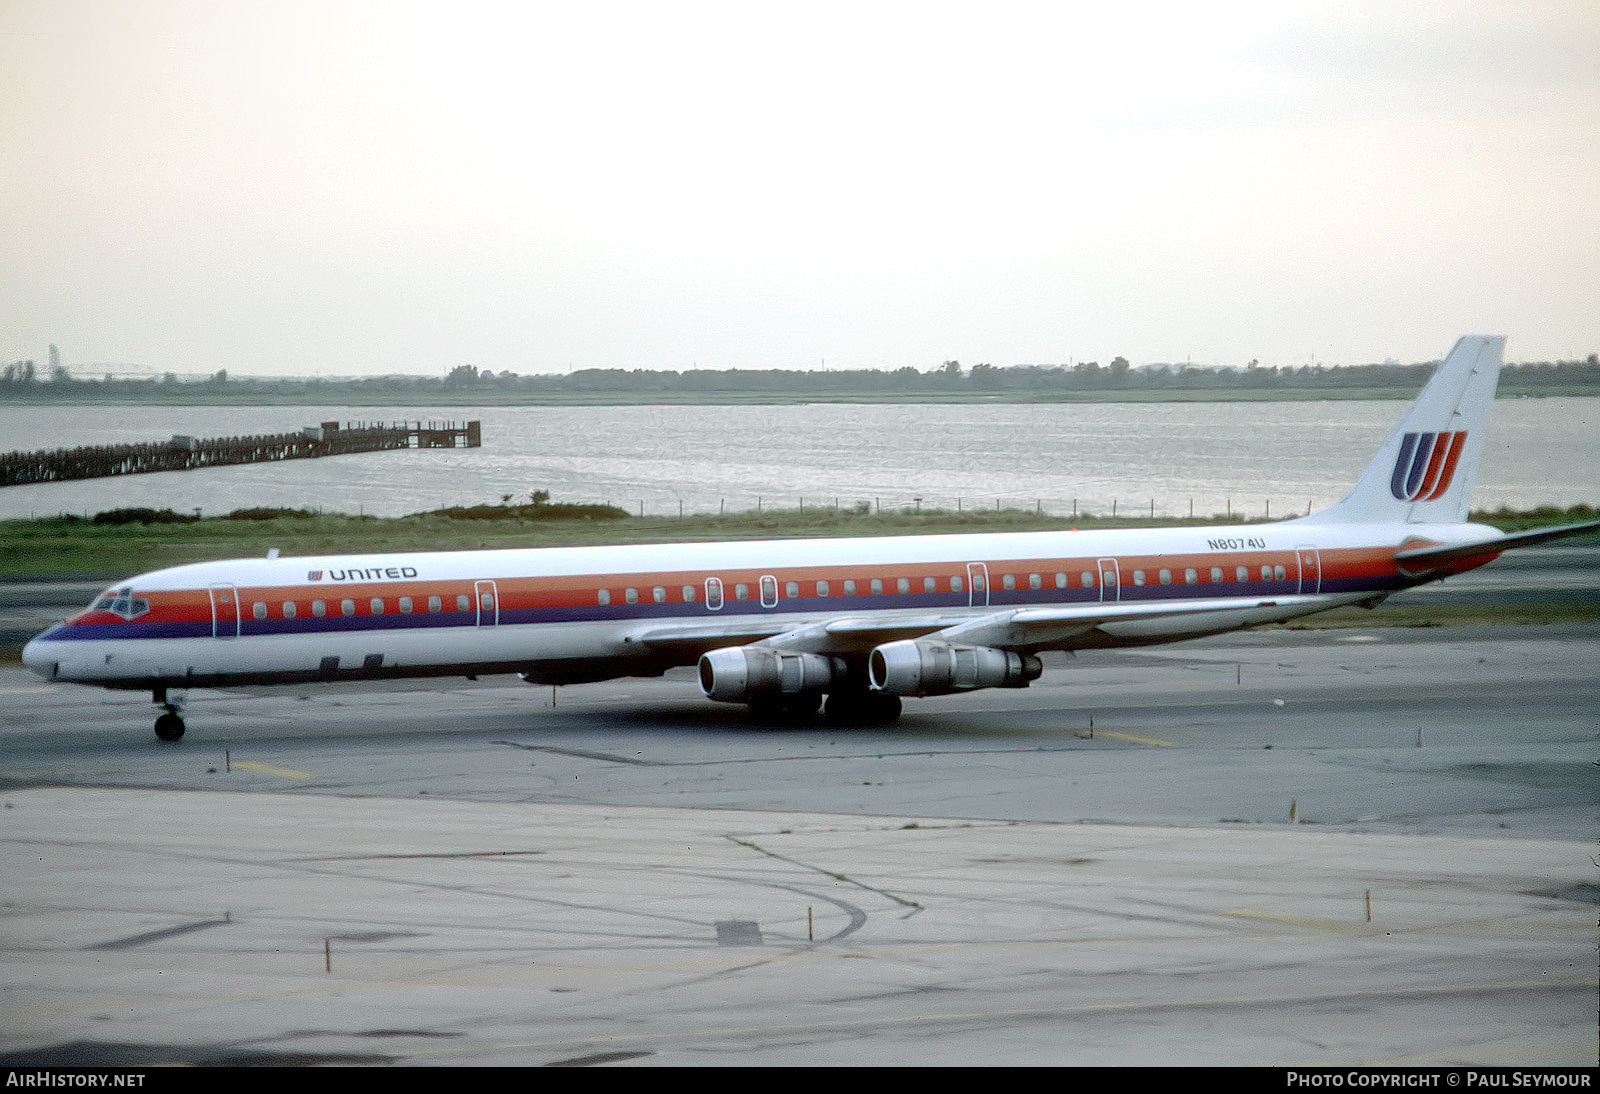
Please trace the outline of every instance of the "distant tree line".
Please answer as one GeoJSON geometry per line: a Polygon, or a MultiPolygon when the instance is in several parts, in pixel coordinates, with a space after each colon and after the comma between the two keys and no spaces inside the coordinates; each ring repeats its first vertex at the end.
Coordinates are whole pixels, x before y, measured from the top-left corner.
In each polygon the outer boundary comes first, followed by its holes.
{"type": "MultiPolygon", "coordinates": [[[[156,399],[185,393],[303,399],[308,402],[367,401],[386,394],[517,397],[625,397],[694,399],[733,396],[975,397],[1003,394],[1065,397],[1092,392],[1334,392],[1359,389],[1418,390],[1438,362],[1341,366],[1264,367],[1254,361],[1239,369],[1161,364],[1135,368],[1121,355],[1105,365],[1093,361],[1062,365],[963,366],[953,359],[928,372],[908,366],[890,370],[693,369],[689,370],[581,369],[561,374],[520,374],[461,364],[441,376],[386,375],[347,379],[230,377],[223,369],[203,379],[187,379],[170,372],[159,378],[131,379],[76,377],[60,366],[45,376],[32,361],[13,362],[0,370],[0,398],[156,399]]],[[[1600,394],[1600,358],[1591,353],[1586,360],[1508,364],[1502,374],[1501,391],[1531,393],[1555,389],[1600,394]]]]}

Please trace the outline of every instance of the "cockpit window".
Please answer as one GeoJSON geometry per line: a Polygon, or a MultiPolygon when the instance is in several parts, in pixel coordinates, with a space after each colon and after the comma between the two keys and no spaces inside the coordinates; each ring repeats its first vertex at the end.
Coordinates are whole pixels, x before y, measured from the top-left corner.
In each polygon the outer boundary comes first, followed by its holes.
{"type": "Polygon", "coordinates": [[[119,589],[106,590],[92,605],[92,610],[110,612],[128,620],[141,616],[149,611],[149,604],[147,600],[134,597],[130,586],[119,589]]]}

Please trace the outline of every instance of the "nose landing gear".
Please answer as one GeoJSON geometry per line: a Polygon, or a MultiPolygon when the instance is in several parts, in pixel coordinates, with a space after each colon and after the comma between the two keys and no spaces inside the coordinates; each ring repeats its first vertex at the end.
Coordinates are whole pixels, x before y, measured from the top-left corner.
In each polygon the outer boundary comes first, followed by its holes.
{"type": "Polygon", "coordinates": [[[152,693],[152,701],[163,708],[164,712],[157,717],[154,727],[157,737],[163,741],[177,741],[183,736],[186,728],[185,723],[181,715],[181,702],[175,699],[169,700],[166,686],[156,686],[152,693]]]}

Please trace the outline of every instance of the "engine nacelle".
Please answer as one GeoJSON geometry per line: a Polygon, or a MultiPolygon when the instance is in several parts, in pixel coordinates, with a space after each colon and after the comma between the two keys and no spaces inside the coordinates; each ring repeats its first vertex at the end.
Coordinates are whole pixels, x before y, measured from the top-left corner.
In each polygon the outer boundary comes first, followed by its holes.
{"type": "Polygon", "coordinates": [[[741,646],[716,649],[701,656],[698,667],[699,680],[704,694],[713,700],[738,703],[752,703],[762,700],[826,692],[844,675],[844,667],[825,655],[788,652],[762,646],[741,646]]]}
{"type": "Polygon", "coordinates": [[[936,640],[904,640],[881,645],[872,650],[868,662],[869,681],[872,689],[901,696],[929,696],[994,687],[1025,687],[1042,674],[1042,663],[1038,657],[982,646],[959,645],[936,640]]]}

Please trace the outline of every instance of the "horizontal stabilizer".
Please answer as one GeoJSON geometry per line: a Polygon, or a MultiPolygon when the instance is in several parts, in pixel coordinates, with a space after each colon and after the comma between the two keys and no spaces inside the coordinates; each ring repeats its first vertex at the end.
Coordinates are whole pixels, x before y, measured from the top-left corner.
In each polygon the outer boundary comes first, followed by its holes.
{"type": "Polygon", "coordinates": [[[1428,546],[1405,549],[1397,552],[1393,558],[1408,571],[1429,569],[1462,559],[1480,557],[1563,537],[1600,530],[1600,520],[1597,520],[1508,534],[1496,539],[1461,545],[1428,546]]]}

